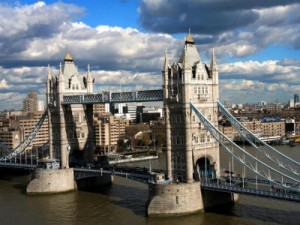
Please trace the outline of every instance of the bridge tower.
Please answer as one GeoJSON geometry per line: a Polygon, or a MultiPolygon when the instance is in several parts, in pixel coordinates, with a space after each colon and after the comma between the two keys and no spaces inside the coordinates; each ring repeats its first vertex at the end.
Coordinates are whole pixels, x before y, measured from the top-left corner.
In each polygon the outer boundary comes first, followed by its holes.
{"type": "Polygon", "coordinates": [[[185,38],[184,48],[177,63],[170,64],[166,51],[165,56],[162,74],[163,80],[164,110],[166,129],[167,172],[168,185],[164,185],[157,183],[149,185],[148,216],[155,215],[185,214],[203,210],[208,195],[202,196],[199,179],[207,177],[214,178],[220,173],[219,146],[217,142],[212,138],[210,134],[203,126],[190,107],[191,100],[206,116],[216,127],[218,124],[218,116],[217,101],[219,97],[219,86],[217,66],[213,50],[210,66],[203,63],[195,45],[194,39],[190,33],[185,38]]]}
{"type": "Polygon", "coordinates": [[[189,34],[186,38],[184,48],[177,63],[169,64],[167,53],[166,53],[163,73],[164,107],[166,114],[166,125],[168,161],[168,167],[169,179],[177,179],[183,182],[190,183],[199,177],[209,176],[214,177],[220,172],[219,154],[219,146],[217,142],[203,126],[190,107],[190,101],[194,103],[209,120],[217,127],[218,125],[218,114],[217,101],[219,98],[218,73],[214,52],[212,52],[212,58],[209,66],[202,62],[199,54],[196,48],[193,37],[189,34]]]}
{"type": "Polygon", "coordinates": [[[63,65],[60,64],[59,72],[58,76],[52,75],[49,67],[46,83],[46,90],[49,121],[49,159],[43,159],[41,162],[45,163],[46,169],[37,169],[34,174],[33,180],[29,184],[27,188],[27,193],[54,193],[68,191],[76,189],[76,184],[74,178],[74,173],[73,168],[69,168],[69,157],[70,151],[80,153],[82,161],[86,164],[93,160],[94,150],[93,115],[93,105],[89,104],[81,105],[82,104],[68,105],[63,105],[64,96],[71,95],[79,95],[83,98],[84,94],[93,93],[93,79],[88,65],[88,71],[86,76],[80,76],[77,67],[76,67],[70,54],[66,54],[63,65]],[[59,159],[60,164],[56,163],[59,159]]]}
{"type": "Polygon", "coordinates": [[[88,65],[88,71],[86,76],[80,76],[80,75],[71,55],[68,53],[65,58],[62,66],[60,63],[59,76],[52,76],[49,70],[46,84],[47,88],[47,102],[49,110],[50,123],[49,132],[51,132],[50,139],[50,156],[61,161],[61,168],[69,168],[69,153],[72,151],[83,155],[83,160],[87,163],[93,160],[94,143],[93,136],[94,138],[93,129],[93,104],[88,104],[82,105],[78,104],[70,105],[62,105],[64,96],[73,95],[81,95],[81,98],[84,94],[93,93],[93,83],[94,81],[91,75],[90,68],[88,65]]]}

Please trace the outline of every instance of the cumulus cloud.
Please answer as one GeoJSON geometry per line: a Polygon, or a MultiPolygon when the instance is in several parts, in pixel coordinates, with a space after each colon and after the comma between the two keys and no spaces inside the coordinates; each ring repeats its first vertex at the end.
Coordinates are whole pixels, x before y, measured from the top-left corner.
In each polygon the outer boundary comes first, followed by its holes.
{"type": "Polygon", "coordinates": [[[0,80],[0,89],[7,89],[8,87],[8,85],[5,79],[1,79],[3,80],[0,80]]]}
{"type": "Polygon", "coordinates": [[[255,100],[259,99],[271,102],[278,100],[284,102],[291,98],[294,94],[300,92],[300,82],[299,78],[300,70],[300,61],[296,60],[285,60],[281,61],[271,60],[262,62],[254,61],[227,63],[219,65],[221,96],[222,100],[232,100],[234,99],[240,103],[245,102],[255,102],[255,100]]]}
{"type": "Polygon", "coordinates": [[[293,0],[280,1],[274,0],[267,0],[263,1],[257,0],[252,1],[228,0],[220,0],[200,1],[190,0],[186,1],[176,0],[167,0],[153,1],[143,0],[139,8],[140,16],[140,22],[143,27],[154,32],[179,33],[187,33],[189,27],[198,40],[198,43],[202,45],[218,47],[219,51],[232,57],[242,57],[250,55],[271,44],[278,44],[291,46],[298,49],[300,46],[300,28],[298,24],[300,20],[299,12],[300,8],[300,3],[293,0]]]}
{"type": "MultiPolygon", "coordinates": [[[[217,60],[223,62],[219,64],[222,97],[229,96],[233,97],[238,93],[243,93],[248,97],[260,94],[269,94],[270,99],[278,90],[287,89],[281,96],[290,96],[292,91],[300,91],[299,77],[300,61],[294,59],[259,61],[243,61],[231,63],[224,63],[225,57],[244,57],[256,53],[266,46],[274,44],[282,44],[299,49],[300,37],[299,17],[300,4],[288,0],[284,1],[266,0],[262,1],[218,0],[203,1],[189,0],[185,1],[173,0],[143,0],[139,8],[140,16],[139,22],[144,29],[103,25],[93,27],[79,20],[86,10],[75,5],[59,2],[51,4],[40,2],[30,5],[23,5],[11,6],[0,4],[0,97],[2,101],[22,100],[30,90],[37,92],[40,96],[44,96],[44,85],[47,74],[47,67],[49,63],[54,74],[58,74],[58,66],[68,52],[72,55],[75,63],[79,68],[81,74],[86,75],[87,64],[90,64],[97,91],[101,91],[105,89],[114,90],[133,90],[161,88],[161,73],[164,52],[167,47],[171,62],[176,61],[183,47],[184,39],[178,40],[169,34],[180,33],[187,33],[190,27],[196,41],[200,46],[201,52],[216,47],[217,60]]],[[[128,0],[119,0],[125,3],[128,0]]]]}
{"type": "Polygon", "coordinates": [[[221,64],[219,67],[220,73],[220,79],[237,79],[241,80],[245,79],[250,80],[258,80],[262,82],[268,83],[277,82],[279,83],[284,82],[290,84],[300,84],[299,76],[300,72],[300,60],[293,60],[293,64],[289,63],[285,60],[281,61],[275,60],[270,60],[261,62],[257,61],[238,62],[221,64]]]}
{"type": "Polygon", "coordinates": [[[278,100],[283,103],[287,103],[289,99],[293,98],[294,93],[300,92],[300,85],[296,85],[285,83],[266,83],[258,81],[246,80],[233,80],[229,79],[227,80],[221,80],[220,90],[221,94],[220,95],[221,101],[232,101],[235,103],[256,103],[261,100],[269,102],[274,102],[278,100]],[[280,95],[277,94],[280,93],[280,95]]]}
{"type": "Polygon", "coordinates": [[[8,54],[12,56],[17,53],[26,49],[33,39],[47,39],[62,32],[67,25],[74,18],[82,14],[84,10],[74,5],[67,5],[61,2],[50,5],[47,5],[43,2],[38,2],[31,5],[21,5],[17,7],[11,7],[0,3],[0,53],[0,59],[2,54],[8,54]]]}
{"type": "MultiPolygon", "coordinates": [[[[16,24],[22,23],[22,26],[13,27],[11,32],[7,31],[10,27],[7,20],[0,20],[0,28],[3,24],[3,32],[0,32],[0,40],[2,40],[0,47],[0,59],[3,54],[2,60],[3,65],[7,67],[19,65],[34,66],[44,64],[56,64],[57,60],[61,60],[67,52],[70,52],[78,62],[79,67],[85,66],[88,63],[102,69],[135,70],[152,71],[160,68],[160,60],[166,47],[173,47],[177,45],[178,41],[168,34],[157,34],[145,33],[133,28],[112,27],[104,25],[100,25],[95,28],[81,22],[74,22],[70,20],[82,10],[72,5],[70,10],[66,11],[62,9],[71,7],[58,3],[47,5],[39,3],[39,5],[23,6],[18,10],[9,8],[10,14],[16,17],[16,24]],[[53,13],[56,15],[54,20],[50,19],[53,13]],[[31,17],[34,17],[33,22],[31,17]]],[[[2,7],[4,11],[7,9],[2,7]]]]}

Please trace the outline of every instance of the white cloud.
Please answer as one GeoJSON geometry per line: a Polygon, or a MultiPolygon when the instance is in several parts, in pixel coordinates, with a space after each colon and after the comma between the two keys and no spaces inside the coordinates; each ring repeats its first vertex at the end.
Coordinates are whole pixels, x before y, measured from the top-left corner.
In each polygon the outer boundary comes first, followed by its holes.
{"type": "Polygon", "coordinates": [[[272,60],[262,61],[264,62],[254,61],[238,62],[230,63],[226,63],[219,65],[220,79],[240,79],[257,80],[268,83],[277,82],[283,82],[295,85],[300,84],[299,76],[300,72],[300,66],[297,61],[292,62],[295,64],[284,64],[284,61],[272,60]]]}
{"type": "MultiPolygon", "coordinates": [[[[274,44],[280,44],[295,47],[300,47],[300,28],[295,21],[299,20],[300,5],[296,4],[281,6],[253,0],[247,4],[258,7],[245,7],[240,0],[232,1],[235,13],[230,15],[231,10],[221,2],[217,11],[218,17],[213,19],[210,13],[199,13],[199,5],[207,7],[215,5],[217,1],[190,1],[195,7],[190,9],[192,14],[187,11],[175,12],[184,3],[174,0],[170,6],[169,0],[143,1],[140,10],[141,20],[149,18],[155,28],[161,27],[163,33],[150,33],[131,27],[125,28],[116,26],[100,25],[93,27],[80,21],[73,21],[85,11],[75,5],[60,3],[48,4],[41,2],[30,5],[20,5],[14,8],[0,5],[0,58],[2,65],[0,69],[0,87],[2,99],[22,99],[28,91],[41,92],[44,88],[44,84],[47,73],[46,67],[49,63],[55,73],[67,52],[71,53],[75,63],[85,75],[87,63],[91,65],[92,73],[95,77],[97,90],[109,89],[116,90],[131,90],[161,88],[161,71],[163,64],[164,51],[168,47],[170,62],[178,60],[178,53],[183,49],[184,39],[178,40],[165,32],[178,28],[180,32],[187,32],[190,26],[196,42],[201,44],[200,50],[216,47],[217,61],[225,60],[224,55],[231,57],[243,57],[254,54],[266,46],[274,44]],[[159,12],[165,7],[169,8],[160,21],[154,20],[151,16],[155,14],[159,18],[159,12]],[[191,27],[189,21],[195,22],[191,27]],[[190,21],[190,15],[195,17],[190,21]],[[173,26],[167,26],[170,21],[173,26]]],[[[222,96],[237,99],[244,95],[244,100],[252,101],[264,95],[271,100],[280,90],[282,100],[288,99],[293,92],[300,92],[300,60],[287,60],[245,61],[230,63],[223,62],[219,65],[222,96]]]]}
{"type": "Polygon", "coordinates": [[[9,87],[5,79],[1,79],[3,80],[0,80],[0,89],[7,89],[9,87]]]}

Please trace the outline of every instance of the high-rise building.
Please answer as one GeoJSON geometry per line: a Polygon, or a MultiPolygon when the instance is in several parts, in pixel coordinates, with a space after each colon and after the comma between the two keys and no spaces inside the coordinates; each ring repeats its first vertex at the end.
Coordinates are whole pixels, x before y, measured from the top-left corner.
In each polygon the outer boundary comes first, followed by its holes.
{"type": "Polygon", "coordinates": [[[34,112],[38,111],[39,107],[39,103],[37,94],[34,92],[29,92],[27,96],[23,101],[23,111],[26,112],[34,112]]]}

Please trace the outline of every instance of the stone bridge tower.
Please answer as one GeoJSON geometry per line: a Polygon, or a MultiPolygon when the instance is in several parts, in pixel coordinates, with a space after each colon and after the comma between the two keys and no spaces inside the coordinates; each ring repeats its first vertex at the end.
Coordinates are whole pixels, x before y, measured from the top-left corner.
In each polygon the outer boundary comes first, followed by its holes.
{"type": "Polygon", "coordinates": [[[76,152],[82,156],[82,162],[87,163],[93,160],[94,145],[93,122],[93,105],[91,104],[82,105],[78,104],[70,105],[63,105],[63,97],[69,95],[82,95],[90,93],[93,93],[93,84],[94,82],[90,72],[89,65],[88,68],[87,76],[81,76],[70,54],[68,53],[65,58],[63,63],[60,67],[58,76],[53,76],[49,68],[46,85],[47,101],[49,113],[48,114],[50,118],[49,120],[50,144],[50,158],[58,159],[60,160],[61,168],[69,168],[69,151],[76,152]]]}
{"type": "MultiPolygon", "coordinates": [[[[213,197],[216,195],[209,193],[203,194],[201,190],[199,179],[206,177],[214,178],[220,173],[219,145],[201,123],[190,107],[190,101],[194,103],[208,119],[216,126],[218,125],[218,116],[217,101],[219,97],[219,84],[217,67],[213,51],[211,62],[209,66],[203,63],[196,48],[193,37],[189,34],[186,37],[183,51],[177,63],[170,64],[167,54],[165,54],[164,67],[162,72],[163,82],[164,110],[166,129],[167,171],[167,179],[164,183],[154,182],[149,184],[149,196],[147,212],[149,216],[153,216],[191,213],[197,211],[203,210],[207,202],[212,203],[209,205],[217,205],[223,202],[213,197]]],[[[227,198],[231,201],[231,195],[227,198]]]]}
{"type": "Polygon", "coordinates": [[[219,155],[219,145],[206,129],[203,126],[190,107],[191,100],[211,122],[217,127],[218,123],[218,116],[217,101],[219,98],[218,73],[214,53],[213,51],[210,66],[202,62],[195,45],[193,37],[189,34],[186,38],[184,48],[180,57],[177,63],[169,64],[166,52],[163,73],[164,106],[166,118],[167,149],[168,155],[168,167],[169,179],[177,179],[183,182],[190,183],[200,177],[208,176],[214,177],[220,172],[219,155]]]}

